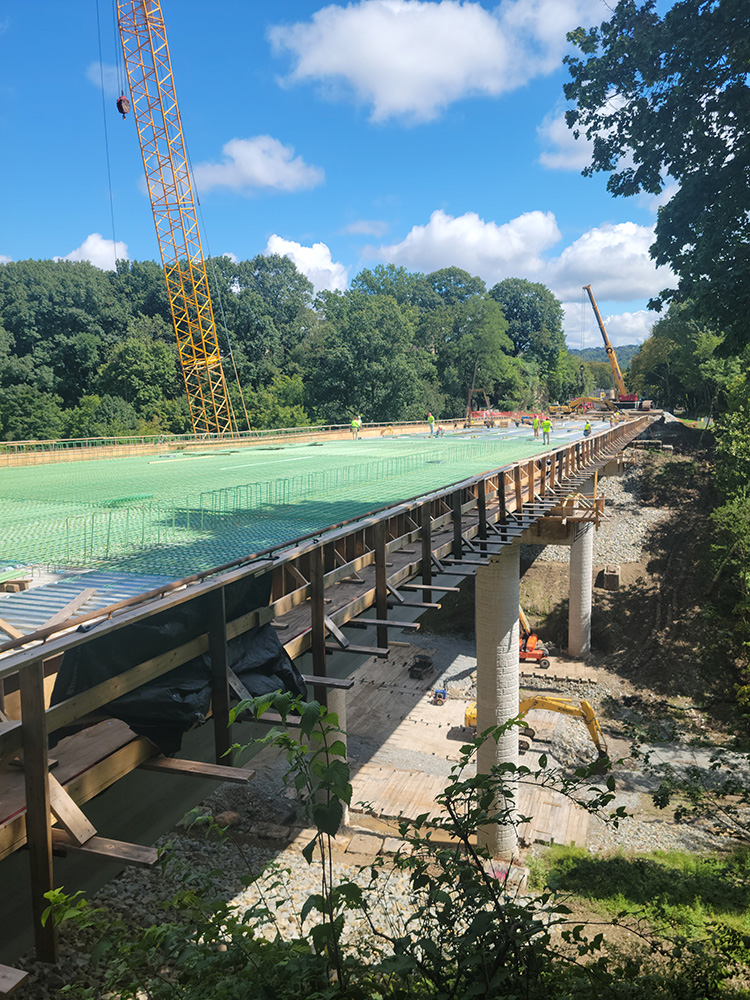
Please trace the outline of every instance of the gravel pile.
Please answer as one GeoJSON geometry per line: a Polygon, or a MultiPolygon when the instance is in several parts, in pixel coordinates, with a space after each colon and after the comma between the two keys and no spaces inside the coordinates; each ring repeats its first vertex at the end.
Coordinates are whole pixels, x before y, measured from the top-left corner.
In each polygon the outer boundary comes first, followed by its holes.
{"type": "MultiPolygon", "coordinates": [[[[608,477],[599,482],[598,493],[606,497],[606,512],[609,516],[603,519],[594,535],[594,564],[601,564],[638,562],[641,557],[645,540],[654,528],[668,519],[670,515],[669,510],[642,506],[640,499],[640,472],[636,466],[621,477],[608,477]]],[[[536,562],[570,562],[570,548],[566,546],[550,546],[535,548],[536,562]]]]}

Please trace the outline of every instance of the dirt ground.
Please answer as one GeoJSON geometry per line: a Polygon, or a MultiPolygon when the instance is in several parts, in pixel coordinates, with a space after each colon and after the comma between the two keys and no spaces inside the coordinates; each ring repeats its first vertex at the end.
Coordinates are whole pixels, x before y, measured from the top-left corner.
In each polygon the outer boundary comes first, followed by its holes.
{"type": "MultiPolygon", "coordinates": [[[[592,615],[592,650],[585,663],[598,669],[599,689],[582,695],[592,701],[608,741],[611,758],[627,757],[635,734],[683,748],[698,740],[703,746],[726,744],[746,724],[738,717],[735,690],[740,664],[727,637],[726,608],[721,608],[714,583],[710,512],[713,505],[713,468],[709,437],[679,424],[669,424],[656,432],[672,446],[673,451],[635,452],[641,505],[659,508],[665,515],[648,535],[639,561],[621,564],[621,585],[618,591],[607,591],[595,582],[592,615]]],[[[568,564],[536,561],[522,574],[520,599],[534,630],[565,660],[568,620],[568,564]]],[[[440,615],[422,616],[422,629],[440,634],[473,634],[473,581],[466,581],[458,595],[446,595],[440,615]]],[[[638,796],[637,819],[647,823],[670,823],[670,811],[656,809],[647,793],[638,796]]],[[[595,564],[595,579],[602,566],[595,564]]]]}

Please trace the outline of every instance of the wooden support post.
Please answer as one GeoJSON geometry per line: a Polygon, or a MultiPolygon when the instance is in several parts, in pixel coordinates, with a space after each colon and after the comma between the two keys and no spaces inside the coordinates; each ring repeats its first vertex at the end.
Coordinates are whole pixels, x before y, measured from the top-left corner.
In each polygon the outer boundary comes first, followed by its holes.
{"type": "Polygon", "coordinates": [[[535,471],[535,463],[533,459],[527,463],[527,500],[529,504],[533,503],[534,497],[535,471]]]}
{"type": "Polygon", "coordinates": [[[487,546],[481,544],[481,542],[486,542],[487,538],[486,492],[486,479],[481,479],[477,484],[477,499],[478,521],[478,536],[480,540],[480,552],[487,552],[487,546]]]}
{"type": "Polygon", "coordinates": [[[539,492],[540,496],[544,497],[547,487],[546,483],[547,477],[547,459],[545,455],[540,461],[540,483],[539,492]]]}
{"type": "Polygon", "coordinates": [[[423,599],[428,603],[432,603],[432,591],[428,588],[432,581],[432,560],[431,537],[431,504],[427,502],[422,505],[420,512],[421,561],[421,569],[422,581],[425,586],[423,593],[423,599]]]}
{"type": "Polygon", "coordinates": [[[216,763],[233,763],[230,748],[232,744],[232,736],[229,724],[230,696],[229,687],[225,597],[224,588],[220,588],[211,597],[211,607],[209,621],[209,652],[211,664],[212,712],[216,763]]]}
{"type": "Polygon", "coordinates": [[[516,512],[520,512],[523,506],[523,495],[520,465],[515,465],[513,469],[515,493],[516,512]]]}
{"type": "MultiPolygon", "coordinates": [[[[374,524],[375,574],[376,600],[376,617],[382,621],[388,618],[388,598],[386,556],[385,522],[381,519],[374,524]]],[[[380,624],[376,626],[377,638],[377,647],[387,648],[388,642],[388,627],[380,624]]]]}
{"type": "Polygon", "coordinates": [[[57,930],[52,919],[42,926],[41,916],[47,905],[44,894],[54,889],[49,787],[47,733],[45,711],[43,664],[40,659],[19,670],[26,801],[26,832],[30,863],[32,906],[36,954],[37,960],[55,964],[59,958],[57,930]]]}
{"type": "MultiPolygon", "coordinates": [[[[324,594],[324,568],[322,551],[320,547],[315,547],[310,554],[311,616],[311,650],[314,676],[325,677],[327,672],[326,663],[325,611],[324,594]]],[[[327,695],[325,687],[321,685],[314,685],[314,698],[323,705],[327,705],[327,695]]]]}
{"type": "Polygon", "coordinates": [[[556,484],[556,471],[557,455],[553,453],[550,460],[550,475],[549,484],[550,490],[554,491],[556,484]]]}
{"type": "Polygon", "coordinates": [[[462,518],[462,511],[461,492],[457,491],[452,494],[451,498],[453,531],[453,537],[452,554],[454,558],[459,559],[461,558],[463,551],[462,518]]]}

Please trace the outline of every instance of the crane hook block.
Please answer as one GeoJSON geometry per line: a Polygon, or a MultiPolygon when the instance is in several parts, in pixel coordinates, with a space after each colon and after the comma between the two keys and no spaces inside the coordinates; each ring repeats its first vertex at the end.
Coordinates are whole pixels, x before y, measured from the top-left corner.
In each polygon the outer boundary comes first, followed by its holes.
{"type": "Polygon", "coordinates": [[[124,121],[125,120],[127,113],[131,111],[130,102],[123,92],[117,100],[116,104],[118,112],[122,115],[124,121]]]}

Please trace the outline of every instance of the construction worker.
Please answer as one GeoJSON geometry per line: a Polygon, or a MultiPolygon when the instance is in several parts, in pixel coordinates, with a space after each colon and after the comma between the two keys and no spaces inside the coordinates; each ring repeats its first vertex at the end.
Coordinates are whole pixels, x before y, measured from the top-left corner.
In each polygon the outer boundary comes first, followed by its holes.
{"type": "Polygon", "coordinates": [[[538,438],[539,436],[540,422],[541,424],[539,415],[535,413],[532,420],[532,425],[534,434],[534,438],[538,438]]]}
{"type": "Polygon", "coordinates": [[[357,441],[359,434],[359,429],[361,424],[359,419],[356,415],[352,420],[350,425],[351,429],[352,438],[357,441]]]}
{"type": "Polygon", "coordinates": [[[550,438],[552,423],[549,417],[545,416],[542,422],[541,426],[543,434],[543,444],[550,444],[550,438]]]}
{"type": "Polygon", "coordinates": [[[591,425],[589,421],[587,420],[584,426],[583,434],[587,437],[590,436],[591,432],[591,425]]]}
{"type": "Polygon", "coordinates": [[[435,425],[435,419],[432,413],[428,412],[427,420],[429,428],[429,435],[432,436],[434,435],[435,425]]]}

